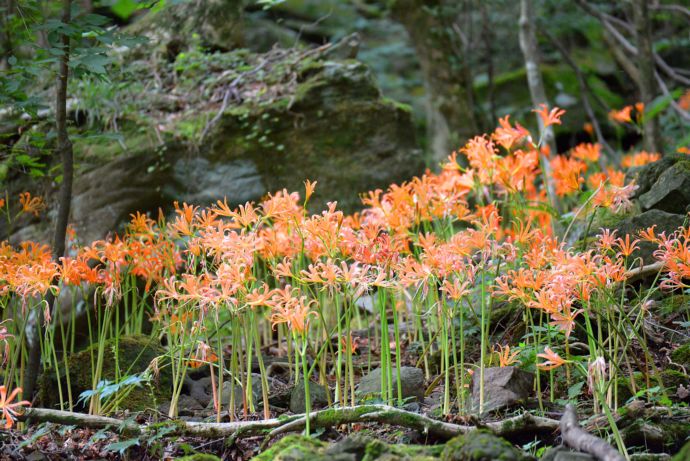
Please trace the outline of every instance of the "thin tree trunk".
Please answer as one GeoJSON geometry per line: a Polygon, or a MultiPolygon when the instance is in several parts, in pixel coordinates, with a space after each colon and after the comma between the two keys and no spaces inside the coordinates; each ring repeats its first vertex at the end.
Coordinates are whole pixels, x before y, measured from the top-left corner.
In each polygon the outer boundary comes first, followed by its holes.
{"type": "MultiPolygon", "coordinates": [[[[633,17],[634,21],[637,50],[637,59],[639,75],[639,87],[641,100],[648,108],[654,99],[657,93],[657,87],[655,79],[655,60],[652,46],[651,31],[651,23],[649,15],[649,9],[648,0],[635,0],[633,3],[633,17]]],[[[656,118],[652,118],[648,120],[644,120],[643,131],[645,148],[650,151],[654,152],[658,152],[660,147],[658,122],[656,118]]]]}
{"type": "MultiPolygon", "coordinates": [[[[535,16],[532,0],[521,0],[519,26],[519,41],[525,63],[528,85],[533,105],[536,109],[543,104],[549,107],[540,70],[540,60],[534,20],[535,16]]],[[[540,153],[542,167],[544,174],[548,196],[553,207],[558,211],[558,204],[552,179],[549,161],[540,153]]],[[[547,145],[552,155],[557,154],[554,132],[552,126],[545,126],[541,118],[537,115],[537,120],[540,134],[543,144],[547,145]]]]}
{"type": "Polygon", "coordinates": [[[15,6],[14,0],[7,0],[5,10],[3,17],[2,27],[4,31],[2,38],[2,45],[0,51],[0,70],[5,70],[11,68],[11,66],[8,60],[14,53],[14,49],[12,35],[12,28],[10,23],[14,14],[15,6]]]}
{"type": "MultiPolygon", "coordinates": [[[[70,47],[68,35],[62,35],[62,54],[59,64],[56,97],[56,120],[57,144],[55,154],[61,156],[63,172],[59,195],[58,212],[55,226],[53,242],[53,257],[56,262],[65,254],[65,247],[66,233],[70,212],[72,193],[73,169],[73,151],[67,128],[67,91],[69,71],[70,47]]],[[[38,314],[34,330],[33,342],[30,347],[24,383],[24,395],[32,397],[40,370],[41,356],[39,337],[44,333],[44,319],[38,314]]],[[[63,0],[62,23],[69,24],[71,20],[71,0],[63,0]]],[[[50,290],[45,298],[48,309],[54,310],[55,296],[50,290]]]]}
{"type": "MultiPolygon", "coordinates": [[[[520,9],[521,12],[519,22],[519,42],[524,58],[528,85],[533,105],[537,109],[541,104],[549,105],[546,95],[540,70],[540,60],[534,20],[534,9],[532,0],[521,0],[520,9]]],[[[537,117],[540,135],[543,139],[544,143],[548,145],[552,153],[556,153],[555,144],[555,138],[552,126],[545,127],[540,117],[537,117]]]]}
{"type": "Polygon", "coordinates": [[[427,95],[427,123],[428,143],[431,154],[432,167],[436,167],[442,161],[460,144],[464,144],[468,138],[477,134],[477,123],[473,107],[471,73],[466,68],[467,64],[462,47],[457,47],[458,26],[454,24],[457,6],[453,1],[411,0],[396,0],[392,5],[392,14],[405,28],[410,36],[419,59],[427,95]]]}

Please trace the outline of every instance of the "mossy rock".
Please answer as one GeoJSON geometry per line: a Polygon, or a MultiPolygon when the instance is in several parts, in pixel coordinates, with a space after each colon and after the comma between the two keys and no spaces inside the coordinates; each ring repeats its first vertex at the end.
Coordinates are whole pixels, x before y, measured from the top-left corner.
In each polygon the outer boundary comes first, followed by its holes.
{"type": "Polygon", "coordinates": [[[221,459],[214,455],[202,453],[198,453],[196,454],[190,455],[179,458],[175,458],[179,461],[221,461],[221,459]]]}
{"type": "Polygon", "coordinates": [[[690,342],[689,342],[675,349],[671,354],[671,358],[673,362],[686,367],[690,366],[690,342]]]}
{"type": "Polygon", "coordinates": [[[644,446],[648,451],[673,453],[680,449],[682,444],[690,432],[690,424],[686,421],[678,421],[663,418],[659,420],[648,420],[644,418],[637,418],[629,425],[621,429],[621,435],[624,442],[627,447],[640,446],[644,446]]]}
{"type": "MultiPolygon", "coordinates": [[[[682,214],[677,214],[657,209],[651,209],[639,214],[630,216],[622,220],[609,228],[617,230],[617,236],[624,236],[628,233],[632,237],[636,237],[640,230],[656,225],[655,232],[659,234],[664,231],[668,236],[686,223],[686,216],[682,214]]],[[[642,258],[645,264],[650,264],[657,261],[652,255],[659,247],[651,242],[643,241],[639,243],[639,248],[629,258],[629,260],[642,258]]],[[[592,231],[598,231],[597,229],[592,229],[592,231]]]]}
{"type": "Polygon", "coordinates": [[[254,461],[287,461],[332,460],[334,458],[326,456],[322,452],[327,445],[325,443],[313,438],[296,435],[288,435],[274,444],[265,451],[253,458],[254,461]]]}
{"type": "Polygon", "coordinates": [[[442,461],[521,461],[530,459],[506,440],[500,438],[487,431],[480,430],[467,435],[460,435],[450,440],[446,445],[441,457],[442,461]]]}
{"type": "MultiPolygon", "coordinates": [[[[690,380],[688,376],[676,370],[667,369],[659,372],[658,376],[664,386],[669,397],[673,399],[678,388],[681,384],[687,386],[690,380]]],[[[634,396],[633,395],[629,377],[621,377],[617,378],[618,396],[619,403],[624,403],[634,396]]],[[[648,386],[641,372],[635,372],[634,377],[636,388],[638,392],[648,386]]],[[[650,376],[650,386],[655,387],[660,384],[655,376],[650,376]]]]}
{"type": "MultiPolygon", "coordinates": [[[[147,369],[152,360],[166,353],[165,349],[160,345],[156,339],[143,335],[120,336],[117,346],[117,355],[115,345],[115,339],[111,339],[105,342],[102,379],[114,382],[116,378],[116,364],[119,368],[120,377],[141,373],[147,369]]],[[[158,376],[153,378],[152,386],[143,385],[132,390],[122,404],[124,408],[134,411],[140,411],[149,408],[156,408],[158,404],[169,400],[171,396],[172,378],[168,367],[162,367],[158,376]]],[[[76,401],[81,393],[92,389],[92,354],[95,361],[99,346],[95,344],[86,349],[71,355],[68,359],[72,397],[76,401]]],[[[48,370],[40,377],[40,390],[39,398],[42,406],[50,408],[59,404],[55,371],[48,370]]],[[[65,367],[60,368],[62,386],[65,400],[67,381],[65,375],[65,367]]]]}

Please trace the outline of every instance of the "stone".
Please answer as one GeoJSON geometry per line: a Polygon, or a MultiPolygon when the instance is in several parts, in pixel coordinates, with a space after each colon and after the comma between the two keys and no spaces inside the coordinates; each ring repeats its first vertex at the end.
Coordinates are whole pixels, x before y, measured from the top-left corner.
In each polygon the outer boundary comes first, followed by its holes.
{"type": "MultiPolygon", "coordinates": [[[[189,395],[199,402],[202,406],[208,409],[213,409],[213,391],[210,375],[189,383],[189,395]]],[[[261,378],[259,374],[252,374],[252,397],[253,401],[256,406],[261,406],[263,402],[261,378]]],[[[222,405],[226,408],[230,405],[231,395],[233,384],[231,380],[227,379],[223,381],[221,396],[222,405]]],[[[241,409],[243,405],[242,388],[239,384],[234,383],[235,401],[235,410],[241,409]]],[[[269,380],[269,395],[271,385],[269,380]]]]}
{"type": "MultiPolygon", "coordinates": [[[[312,410],[323,408],[329,405],[329,390],[323,385],[310,381],[309,388],[310,401],[312,410]]],[[[290,395],[289,410],[294,413],[305,413],[306,409],[305,402],[305,391],[304,382],[300,381],[297,385],[292,388],[290,395]]]]}
{"type": "MultiPolygon", "coordinates": [[[[248,75],[237,89],[238,94],[212,126],[208,123],[218,115],[218,107],[209,107],[204,99],[191,95],[189,100],[201,100],[200,105],[185,109],[174,106],[152,112],[146,127],[125,117],[118,122],[122,143],[109,138],[74,137],[75,161],[79,167],[74,180],[71,221],[79,241],[86,244],[124,230],[131,214],[140,211],[156,218],[160,210],[169,215],[173,213],[173,201],[208,205],[225,198],[231,206],[259,200],[267,193],[282,190],[303,191],[305,178],[319,183],[309,205],[310,211],[319,212],[331,201],[337,201],[339,209],[349,213],[362,207],[358,194],[404,181],[423,171],[423,156],[417,145],[415,130],[409,110],[382,95],[368,67],[354,60],[309,59],[286,65],[278,61],[260,78],[248,75]],[[274,85],[282,92],[262,97],[255,89],[262,85],[274,85]],[[151,136],[150,124],[159,126],[161,137],[151,136]],[[289,77],[292,83],[287,85],[280,83],[289,77]],[[208,127],[202,142],[199,134],[208,127]]],[[[50,243],[56,213],[56,189],[46,182],[43,186],[49,208],[43,218],[15,225],[11,241],[30,240],[50,243]]],[[[233,72],[235,66],[250,67],[275,58],[239,50],[214,55],[215,70],[233,72]]],[[[36,190],[38,186],[25,178],[8,179],[10,190],[36,190]]],[[[159,97],[157,93],[139,95],[142,101],[159,97]]],[[[128,81],[119,81],[115,84],[127,85],[128,81]]]]}
{"type": "MultiPolygon", "coordinates": [[[[493,367],[484,369],[484,403],[482,411],[484,413],[517,405],[525,402],[532,393],[534,378],[534,374],[512,366],[506,367],[493,367]]],[[[480,374],[477,370],[473,375],[472,384],[472,405],[475,411],[479,411],[480,391],[480,374]]]]}
{"type": "MultiPolygon", "coordinates": [[[[178,415],[183,417],[194,416],[195,413],[204,409],[204,407],[194,398],[189,395],[185,394],[181,394],[178,401],[178,415]]],[[[170,407],[170,401],[166,401],[158,407],[159,411],[163,414],[168,414],[170,407]]]]}
{"type": "MultiPolygon", "coordinates": [[[[631,236],[631,240],[637,238],[638,232],[656,224],[655,232],[657,235],[663,232],[668,236],[680,227],[684,225],[686,218],[684,215],[671,213],[662,210],[652,209],[639,214],[631,216],[624,219],[611,228],[616,230],[619,237],[624,237],[626,234],[631,236]]],[[[633,259],[642,258],[644,264],[651,264],[657,261],[652,254],[658,249],[657,245],[650,242],[640,241],[639,248],[628,258],[633,259]]]]}
{"type": "Polygon", "coordinates": [[[456,437],[447,442],[444,450],[441,456],[441,461],[521,461],[530,459],[507,441],[494,435],[487,431],[483,430],[479,430],[471,434],[461,435],[456,437]]]}
{"type": "Polygon", "coordinates": [[[681,154],[667,154],[657,161],[649,164],[637,167],[633,167],[628,170],[626,174],[626,183],[634,181],[638,188],[632,197],[637,198],[649,191],[663,173],[674,165],[679,161],[688,160],[688,157],[681,154]]]}
{"type": "Polygon", "coordinates": [[[688,207],[690,204],[690,160],[683,160],[675,163],[661,174],[648,191],[639,196],[639,201],[643,210],[655,209],[677,214],[684,214],[688,212],[688,207]]]}
{"type": "MultiPolygon", "coordinates": [[[[121,371],[133,375],[144,372],[153,360],[166,354],[166,350],[161,346],[157,339],[143,335],[120,336],[117,345],[117,362],[115,352],[115,339],[107,340],[104,346],[104,357],[102,375],[103,380],[114,381],[116,377],[115,367],[117,363],[121,371]]],[[[170,400],[172,393],[172,378],[170,367],[160,367],[158,374],[152,378],[151,385],[136,386],[129,392],[123,405],[129,410],[140,411],[150,408],[155,408],[160,404],[170,400]]],[[[92,378],[91,355],[97,353],[98,343],[84,350],[73,354],[68,358],[72,396],[76,400],[82,392],[92,389],[92,378]]],[[[53,408],[58,404],[57,385],[54,369],[44,371],[39,380],[39,401],[42,407],[53,408]]],[[[66,399],[66,390],[67,382],[64,375],[65,367],[61,367],[61,380],[66,399]]]]}
{"type": "Polygon", "coordinates": [[[182,37],[187,40],[192,36],[198,37],[203,46],[213,49],[229,50],[244,44],[243,5],[242,0],[206,0],[202,3],[194,2],[178,2],[145,14],[139,18],[128,28],[128,32],[134,35],[144,35],[150,40],[149,45],[162,44],[167,46],[169,59],[174,58],[176,51],[181,51],[193,43],[182,43],[182,37]]]}
{"type": "MultiPolygon", "coordinates": [[[[412,400],[422,402],[424,398],[425,386],[424,374],[422,370],[416,367],[402,366],[400,371],[402,398],[405,400],[412,400]]],[[[381,387],[381,368],[376,368],[366,375],[362,377],[357,387],[356,391],[358,398],[363,399],[374,397],[380,397],[381,387]]],[[[395,367],[392,371],[392,381],[393,397],[397,399],[397,375],[395,367]]]]}

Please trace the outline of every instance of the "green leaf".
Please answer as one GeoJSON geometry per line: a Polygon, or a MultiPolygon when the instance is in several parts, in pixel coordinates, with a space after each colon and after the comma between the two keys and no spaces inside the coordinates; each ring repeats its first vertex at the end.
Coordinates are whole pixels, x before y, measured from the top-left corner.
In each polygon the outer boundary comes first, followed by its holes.
{"type": "Polygon", "coordinates": [[[569,399],[576,399],[580,394],[583,387],[585,383],[584,384],[584,381],[575,384],[569,387],[568,391],[568,395],[569,399]]]}
{"type": "Polygon", "coordinates": [[[677,89],[669,94],[664,96],[657,97],[645,110],[644,114],[644,118],[649,120],[657,116],[667,108],[671,103],[671,102],[679,97],[683,94],[683,89],[677,89]]]}
{"type": "Polygon", "coordinates": [[[122,19],[128,19],[133,13],[139,9],[139,5],[136,1],[132,0],[118,0],[111,6],[111,10],[122,19]]]}
{"type": "Polygon", "coordinates": [[[133,446],[138,446],[140,442],[138,438],[132,438],[134,439],[129,439],[122,441],[109,444],[105,448],[106,451],[113,451],[111,452],[117,451],[122,456],[127,450],[133,446]]]}

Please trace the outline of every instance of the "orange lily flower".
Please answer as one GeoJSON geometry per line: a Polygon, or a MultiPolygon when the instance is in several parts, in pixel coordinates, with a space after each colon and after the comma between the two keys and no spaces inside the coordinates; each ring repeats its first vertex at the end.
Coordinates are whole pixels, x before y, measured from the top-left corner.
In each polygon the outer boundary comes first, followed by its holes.
{"type": "Polygon", "coordinates": [[[552,108],[550,111],[546,104],[541,104],[539,109],[535,109],[532,111],[538,114],[542,121],[545,127],[552,125],[561,124],[561,116],[565,114],[565,110],[560,109],[557,107],[552,108]]]}
{"type": "Polygon", "coordinates": [[[6,422],[4,426],[6,430],[11,428],[16,420],[17,416],[17,410],[22,407],[32,405],[29,401],[24,400],[15,403],[11,403],[22,390],[20,387],[15,389],[7,396],[7,389],[4,385],[0,385],[0,409],[2,409],[3,415],[2,415],[6,422]]]}
{"type": "Polygon", "coordinates": [[[567,363],[567,360],[563,359],[558,354],[553,351],[548,346],[544,348],[544,353],[538,354],[537,353],[537,357],[543,358],[547,361],[537,364],[540,369],[547,370],[551,370],[559,367],[567,363]]]}

